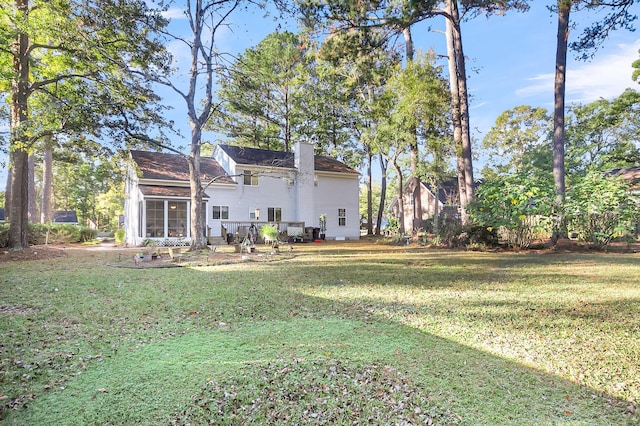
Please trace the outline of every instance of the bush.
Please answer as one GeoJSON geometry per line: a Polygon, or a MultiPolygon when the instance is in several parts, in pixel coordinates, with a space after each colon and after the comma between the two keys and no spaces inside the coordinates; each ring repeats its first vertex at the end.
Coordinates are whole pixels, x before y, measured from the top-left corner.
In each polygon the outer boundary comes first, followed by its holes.
{"type": "Polygon", "coordinates": [[[264,240],[267,241],[273,241],[277,242],[278,241],[279,233],[278,227],[274,225],[263,225],[260,229],[260,233],[264,240]]]}
{"type": "Polygon", "coordinates": [[[465,232],[468,237],[468,245],[478,246],[483,248],[486,247],[497,247],[499,243],[498,235],[495,229],[483,227],[483,226],[472,225],[465,228],[465,232]]]}
{"type": "MultiPolygon", "coordinates": [[[[68,224],[51,224],[29,223],[28,228],[28,241],[30,245],[39,245],[49,243],[77,243],[91,241],[97,237],[97,231],[86,227],[68,224]]],[[[0,224],[0,247],[8,247],[9,241],[9,223],[0,224]]]]}
{"type": "Polygon", "coordinates": [[[114,234],[116,244],[121,245],[125,242],[125,233],[124,229],[119,229],[115,232],[115,236],[114,234]]]}
{"type": "Polygon", "coordinates": [[[597,248],[602,248],[608,245],[614,238],[631,236],[635,228],[635,224],[639,218],[638,209],[628,192],[628,185],[618,177],[605,175],[599,172],[592,172],[568,189],[566,197],[565,208],[568,230],[576,232],[581,240],[590,243],[597,248]]]}
{"type": "Polygon", "coordinates": [[[1,223],[3,224],[0,224],[0,247],[8,247],[9,237],[9,225],[5,223],[1,223]]]}
{"type": "Polygon", "coordinates": [[[484,182],[479,188],[476,195],[477,201],[470,205],[469,212],[473,223],[489,231],[497,230],[500,236],[512,247],[528,248],[534,240],[550,233],[551,223],[549,219],[555,196],[553,182],[549,179],[520,174],[504,175],[492,181],[484,182]]]}

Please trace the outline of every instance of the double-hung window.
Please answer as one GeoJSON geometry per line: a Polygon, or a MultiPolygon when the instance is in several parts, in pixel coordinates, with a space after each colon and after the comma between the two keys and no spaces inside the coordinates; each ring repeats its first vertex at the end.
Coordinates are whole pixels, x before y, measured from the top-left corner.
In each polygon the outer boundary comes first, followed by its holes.
{"type": "Polygon", "coordinates": [[[342,209],[338,209],[338,225],[341,226],[346,226],[346,209],[344,209],[340,208],[342,209]]]}
{"type": "Polygon", "coordinates": [[[212,218],[215,220],[228,220],[229,218],[229,207],[227,206],[213,206],[213,214],[212,218]]]}
{"type": "Polygon", "coordinates": [[[243,173],[243,181],[244,185],[251,186],[257,186],[258,184],[258,175],[256,172],[249,170],[244,170],[243,173]]]}
{"type": "Polygon", "coordinates": [[[282,219],[282,212],[281,208],[277,207],[269,207],[268,210],[268,221],[271,222],[280,222],[282,219]]]}

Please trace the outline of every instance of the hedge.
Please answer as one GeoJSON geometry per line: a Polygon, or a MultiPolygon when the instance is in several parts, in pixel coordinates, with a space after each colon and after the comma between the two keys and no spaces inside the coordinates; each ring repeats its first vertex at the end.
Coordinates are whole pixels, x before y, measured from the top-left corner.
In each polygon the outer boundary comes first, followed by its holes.
{"type": "MultiPolygon", "coordinates": [[[[48,243],[52,244],[67,243],[78,243],[90,241],[97,237],[97,230],[81,226],[66,224],[49,224],[29,223],[28,230],[28,240],[30,245],[38,245],[48,243]]],[[[4,248],[8,247],[9,239],[9,223],[0,224],[0,247],[4,248]]]]}

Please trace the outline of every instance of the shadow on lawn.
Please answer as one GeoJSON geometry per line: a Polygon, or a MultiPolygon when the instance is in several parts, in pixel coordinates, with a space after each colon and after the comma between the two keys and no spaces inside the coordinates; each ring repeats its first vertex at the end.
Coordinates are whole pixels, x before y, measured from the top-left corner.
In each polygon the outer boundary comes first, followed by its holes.
{"type": "MultiPolygon", "coordinates": [[[[164,283],[153,270],[133,270],[135,282],[152,281],[146,291],[172,291],[165,297],[162,293],[150,294],[147,313],[139,318],[124,317],[129,334],[148,326],[145,322],[157,312],[183,313],[155,338],[132,345],[120,341],[118,351],[100,361],[89,362],[87,370],[69,380],[63,388],[38,395],[26,410],[10,413],[7,423],[96,424],[166,424],[171,418],[181,424],[221,423],[242,424],[214,414],[221,404],[237,404],[238,416],[245,405],[239,403],[252,398],[219,400],[221,393],[212,391],[216,385],[247,384],[233,389],[250,394],[266,378],[273,377],[276,390],[283,379],[282,367],[293,361],[319,365],[317,372],[319,378],[338,363],[348,364],[347,375],[387,365],[398,371],[410,394],[423,396],[420,408],[436,424],[616,424],[638,420],[625,413],[625,402],[558,377],[378,316],[366,307],[366,295],[357,303],[330,299],[304,294],[311,288],[326,285],[371,285],[362,277],[374,275],[376,285],[401,280],[401,284],[424,286],[424,268],[434,268],[435,260],[433,265],[413,264],[401,266],[401,262],[367,262],[368,275],[359,275],[363,264],[343,264],[339,270],[328,261],[325,267],[312,267],[305,264],[269,265],[257,271],[249,264],[234,266],[242,271],[243,282],[255,282],[252,286],[233,282],[238,271],[230,272],[218,268],[173,270],[164,283]],[[189,310],[189,300],[209,302],[189,310]],[[226,299],[218,294],[221,286],[233,299],[226,299]],[[345,282],[340,280],[340,273],[351,277],[345,282]]],[[[316,387],[302,386],[309,394],[322,395],[328,383],[318,379],[316,387]]],[[[444,269],[430,276],[435,285],[447,287],[447,275],[444,269]]],[[[489,269],[474,277],[489,281],[493,271],[484,258],[475,263],[489,269]]],[[[415,406],[407,404],[408,412],[389,405],[388,413],[408,416],[415,406]]],[[[363,399],[347,394],[338,397],[348,403],[367,404],[363,399]]],[[[352,406],[353,416],[346,414],[344,421],[366,423],[352,406]]],[[[363,394],[374,395],[382,389],[369,388],[371,383],[362,382],[363,394]]],[[[287,394],[281,394],[280,400],[267,401],[275,411],[287,394]]],[[[109,273],[108,269],[96,268],[95,274],[109,273]]],[[[456,264],[450,258],[441,268],[456,264]]],[[[313,403],[323,405],[316,397],[313,403]]]]}

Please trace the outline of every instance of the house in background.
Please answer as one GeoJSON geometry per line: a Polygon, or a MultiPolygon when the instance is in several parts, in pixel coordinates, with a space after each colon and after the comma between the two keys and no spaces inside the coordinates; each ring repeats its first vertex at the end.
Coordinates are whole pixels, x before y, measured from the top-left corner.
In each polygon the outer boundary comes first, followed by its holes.
{"type": "Polygon", "coordinates": [[[612,175],[620,177],[630,185],[629,192],[634,195],[640,195],[640,167],[628,167],[624,168],[610,170],[605,172],[606,175],[612,175]]]}
{"type": "MultiPolygon", "coordinates": [[[[225,145],[217,145],[212,158],[201,158],[201,178],[205,193],[203,199],[207,238],[212,242],[221,242],[244,235],[253,225],[257,228],[265,224],[276,224],[282,233],[290,236],[301,234],[316,238],[320,227],[320,217],[324,216],[326,226],[325,235],[326,239],[359,239],[359,172],[332,158],[315,155],[313,144],[297,143],[291,153],[225,145]]],[[[189,245],[191,241],[190,228],[190,193],[188,163],[181,155],[131,150],[131,164],[125,187],[125,212],[124,225],[126,242],[131,245],[140,245],[146,240],[154,240],[160,245],[189,245]]]]}
{"type": "Polygon", "coordinates": [[[78,225],[79,223],[77,216],[76,210],[58,210],[52,212],[52,223],[63,224],[69,224],[78,225]]]}
{"type": "Polygon", "coordinates": [[[437,192],[431,185],[411,177],[404,186],[403,193],[403,217],[401,217],[399,202],[397,195],[392,201],[389,208],[393,216],[403,223],[405,232],[410,233],[424,228],[425,221],[434,217],[436,210],[439,217],[446,216],[456,218],[459,216],[459,197],[457,183],[457,179],[449,179],[441,183],[438,187],[437,192]],[[416,202],[418,190],[420,194],[420,205],[416,202]]]}

